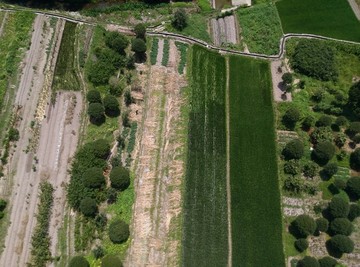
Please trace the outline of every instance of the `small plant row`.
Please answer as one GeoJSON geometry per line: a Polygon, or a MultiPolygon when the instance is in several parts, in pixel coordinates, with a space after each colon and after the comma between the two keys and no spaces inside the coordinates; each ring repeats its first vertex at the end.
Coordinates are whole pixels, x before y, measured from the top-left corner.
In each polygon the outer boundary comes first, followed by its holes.
{"type": "Polygon", "coordinates": [[[170,47],[169,40],[167,39],[164,40],[163,53],[162,62],[162,66],[167,66],[169,61],[169,53],[170,47]]]}
{"type": "Polygon", "coordinates": [[[150,59],[151,65],[155,65],[157,61],[158,49],[159,43],[159,39],[155,38],[154,40],[153,38],[150,54],[150,59]]]}
{"type": "Polygon", "coordinates": [[[42,182],[40,185],[40,200],[38,206],[38,212],[36,216],[37,220],[37,224],[33,234],[31,243],[32,247],[31,252],[32,257],[29,266],[34,266],[39,267],[46,266],[48,261],[52,260],[50,249],[50,245],[49,226],[53,203],[53,187],[50,183],[46,182],[42,182]]]}
{"type": "Polygon", "coordinates": [[[178,70],[179,74],[183,74],[184,72],[185,67],[187,58],[187,53],[188,45],[185,44],[180,42],[175,42],[176,46],[177,46],[178,50],[180,53],[180,61],[178,66],[178,70]]]}

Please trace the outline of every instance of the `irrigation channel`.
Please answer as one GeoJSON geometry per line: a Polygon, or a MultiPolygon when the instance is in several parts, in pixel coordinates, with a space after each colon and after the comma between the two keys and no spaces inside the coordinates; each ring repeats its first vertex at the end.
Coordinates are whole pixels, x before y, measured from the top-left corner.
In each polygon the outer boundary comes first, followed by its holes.
{"type": "MultiPolygon", "coordinates": [[[[188,36],[180,34],[163,31],[159,30],[161,25],[158,26],[148,27],[146,33],[148,36],[168,38],[171,38],[181,42],[184,42],[190,44],[196,44],[221,54],[238,55],[250,57],[255,58],[259,58],[271,60],[277,60],[283,58],[286,50],[285,46],[288,39],[294,38],[315,39],[331,41],[336,41],[351,44],[360,45],[360,43],[356,42],[338,39],[319,35],[311,34],[303,33],[305,34],[292,33],[284,34],[280,40],[279,49],[280,52],[276,55],[270,55],[246,52],[237,51],[237,50],[228,49],[212,45],[202,40],[198,39],[188,36]]],[[[43,15],[56,18],[63,19],[70,22],[84,24],[96,26],[99,23],[96,23],[59,14],[23,8],[0,8],[0,11],[6,11],[10,12],[23,11],[33,12],[38,15],[43,15]]],[[[121,31],[125,34],[129,34],[133,29],[129,27],[116,24],[110,24],[117,26],[119,31],[121,31]]]]}

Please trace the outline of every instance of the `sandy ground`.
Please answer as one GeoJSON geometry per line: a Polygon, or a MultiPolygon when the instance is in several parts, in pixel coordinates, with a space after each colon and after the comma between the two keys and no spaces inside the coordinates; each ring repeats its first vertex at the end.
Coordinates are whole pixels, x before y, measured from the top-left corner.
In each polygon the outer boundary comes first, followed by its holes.
{"type": "MultiPolygon", "coordinates": [[[[30,49],[25,56],[21,78],[15,101],[15,106],[19,107],[19,113],[20,119],[18,123],[18,129],[20,133],[20,139],[17,143],[17,147],[10,157],[8,166],[12,179],[8,179],[1,184],[1,193],[5,194],[11,190],[11,184],[13,184],[12,193],[10,201],[10,221],[11,221],[6,238],[5,247],[0,260],[0,266],[26,266],[30,256],[32,230],[36,223],[35,213],[36,213],[38,198],[38,187],[41,180],[48,178],[42,174],[46,168],[43,163],[50,159],[51,150],[49,150],[49,144],[46,145],[48,138],[53,138],[48,134],[42,132],[40,139],[37,135],[37,128],[40,134],[40,126],[45,114],[44,109],[46,105],[45,99],[50,95],[47,89],[51,88],[51,79],[49,74],[55,65],[48,64],[50,69],[46,68],[47,62],[55,63],[54,59],[57,53],[55,44],[50,52],[51,58],[47,58],[46,50],[50,42],[53,32],[50,28],[49,19],[42,15],[38,15],[35,20],[30,49]],[[40,140],[39,145],[41,150],[37,154],[37,140],[40,140]],[[35,121],[35,128],[30,128],[30,122],[35,121]],[[29,149],[29,143],[35,144],[33,149],[29,149]]],[[[59,34],[63,31],[58,26],[55,34],[59,34]]],[[[61,116],[61,112],[57,120],[59,123],[61,116]]]]}
{"type": "Polygon", "coordinates": [[[184,170],[184,163],[181,158],[184,152],[184,139],[181,135],[180,110],[183,100],[180,93],[181,87],[185,86],[186,80],[177,73],[177,65],[179,57],[174,41],[170,41],[170,48],[169,63],[167,68],[158,65],[152,66],[139,65],[137,70],[143,72],[142,80],[145,96],[143,112],[143,122],[137,139],[138,143],[134,154],[137,160],[135,185],[136,197],[133,212],[133,221],[131,227],[131,236],[132,240],[125,266],[178,266],[180,241],[174,231],[180,231],[179,221],[179,215],[181,211],[181,186],[184,170]]]}
{"type": "Polygon", "coordinates": [[[281,68],[281,60],[271,61],[271,73],[272,77],[273,89],[274,100],[277,102],[288,101],[292,101],[292,98],[291,93],[288,93],[284,94],[284,88],[282,84],[282,75],[286,72],[286,68],[282,67],[282,72],[278,72],[279,65],[281,68]]]}
{"type": "Polygon", "coordinates": [[[349,3],[354,13],[358,20],[360,20],[360,7],[357,3],[356,0],[348,0],[349,3]]]}

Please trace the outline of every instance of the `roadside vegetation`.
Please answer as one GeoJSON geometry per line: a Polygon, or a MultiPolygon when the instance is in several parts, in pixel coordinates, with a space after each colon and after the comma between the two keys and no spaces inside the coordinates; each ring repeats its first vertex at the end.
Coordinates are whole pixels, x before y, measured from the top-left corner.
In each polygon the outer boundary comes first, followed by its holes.
{"type": "Polygon", "coordinates": [[[250,52],[271,55],[275,55],[279,53],[279,41],[283,34],[280,21],[275,4],[273,3],[267,3],[248,8],[243,8],[238,9],[237,14],[241,29],[241,35],[248,48],[250,52]]]}
{"type": "Polygon", "coordinates": [[[294,0],[283,0],[275,2],[281,19],[283,29],[285,33],[310,33],[346,40],[358,42],[360,41],[360,23],[357,19],[348,2],[340,0],[319,0],[315,1],[309,0],[300,1],[294,0]]]}

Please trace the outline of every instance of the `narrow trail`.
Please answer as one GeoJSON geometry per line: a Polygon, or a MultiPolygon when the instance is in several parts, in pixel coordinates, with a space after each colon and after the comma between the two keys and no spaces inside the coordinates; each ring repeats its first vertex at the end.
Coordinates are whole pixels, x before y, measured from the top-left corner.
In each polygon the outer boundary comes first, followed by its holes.
{"type": "Polygon", "coordinates": [[[8,17],[8,12],[5,12],[5,14],[1,23],[0,30],[0,38],[2,36],[3,30],[6,23],[6,21],[8,17]]]}
{"type": "Polygon", "coordinates": [[[231,211],[231,196],[230,173],[230,110],[229,95],[230,79],[230,75],[229,58],[226,58],[226,91],[225,95],[226,101],[226,152],[227,156],[226,173],[227,200],[227,206],[228,228],[228,244],[229,248],[228,253],[228,267],[232,267],[232,234],[231,211]]]}

